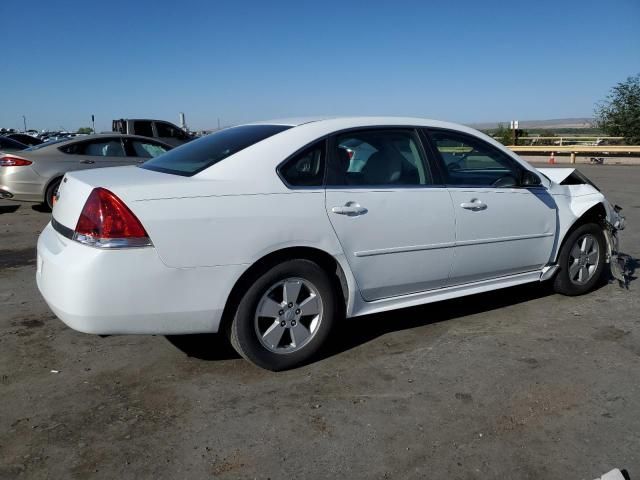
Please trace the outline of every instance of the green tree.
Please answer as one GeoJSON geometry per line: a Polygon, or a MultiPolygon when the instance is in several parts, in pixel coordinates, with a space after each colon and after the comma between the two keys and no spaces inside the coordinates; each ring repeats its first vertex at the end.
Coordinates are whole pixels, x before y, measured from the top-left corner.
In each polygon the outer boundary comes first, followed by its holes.
{"type": "Polygon", "coordinates": [[[513,130],[512,130],[500,122],[494,134],[495,138],[504,145],[513,145],[514,139],[513,130]]]}
{"type": "Polygon", "coordinates": [[[619,83],[611,89],[610,93],[604,101],[596,105],[595,112],[595,116],[596,124],[605,131],[608,135],[615,136],[622,136],[628,144],[640,144],[640,73],[634,76],[628,77],[626,81],[619,83]]]}
{"type": "Polygon", "coordinates": [[[77,133],[82,134],[89,134],[93,133],[93,130],[89,127],[82,127],[77,130],[77,133]]]}

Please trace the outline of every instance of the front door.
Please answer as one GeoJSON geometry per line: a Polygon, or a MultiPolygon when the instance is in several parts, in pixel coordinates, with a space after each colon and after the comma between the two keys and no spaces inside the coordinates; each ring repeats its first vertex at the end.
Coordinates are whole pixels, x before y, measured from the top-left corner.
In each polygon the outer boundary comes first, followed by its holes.
{"type": "Polygon", "coordinates": [[[326,194],[326,209],[363,297],[367,301],[419,292],[444,286],[447,282],[452,264],[455,226],[453,208],[449,193],[443,185],[436,185],[426,160],[417,132],[412,129],[371,129],[354,131],[338,135],[330,141],[326,194]]]}
{"type": "Polygon", "coordinates": [[[474,136],[443,130],[435,130],[430,133],[431,140],[439,155],[453,203],[456,220],[456,247],[450,281],[450,285],[459,284],[538,270],[549,262],[555,239],[557,216],[555,202],[544,187],[524,187],[520,185],[524,167],[502,151],[474,136]]]}

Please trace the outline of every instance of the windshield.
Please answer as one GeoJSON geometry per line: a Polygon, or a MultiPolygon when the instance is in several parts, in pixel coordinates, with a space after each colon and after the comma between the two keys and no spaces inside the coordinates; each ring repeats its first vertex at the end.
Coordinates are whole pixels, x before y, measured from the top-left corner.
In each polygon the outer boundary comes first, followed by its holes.
{"type": "Polygon", "coordinates": [[[190,142],[146,162],[140,167],[147,169],[165,173],[187,176],[191,176],[246,148],[274,135],[290,128],[290,126],[276,125],[246,125],[226,129],[190,142]]]}

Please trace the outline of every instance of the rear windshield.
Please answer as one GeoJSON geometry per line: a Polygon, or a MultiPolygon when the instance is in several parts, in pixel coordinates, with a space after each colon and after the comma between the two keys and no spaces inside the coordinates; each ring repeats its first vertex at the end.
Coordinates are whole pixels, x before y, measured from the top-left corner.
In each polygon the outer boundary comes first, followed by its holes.
{"type": "Polygon", "coordinates": [[[247,125],[226,129],[190,142],[157,157],[147,161],[140,167],[160,172],[185,176],[191,176],[252,145],[292,127],[289,126],[276,125],[247,125]]]}

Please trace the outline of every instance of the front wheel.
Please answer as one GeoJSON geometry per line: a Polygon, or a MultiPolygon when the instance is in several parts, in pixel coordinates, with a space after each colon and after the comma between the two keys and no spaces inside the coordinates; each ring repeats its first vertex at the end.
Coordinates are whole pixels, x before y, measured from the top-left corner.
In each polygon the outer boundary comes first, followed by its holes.
{"type": "Polygon", "coordinates": [[[602,227],[590,222],[579,227],[568,236],[559,255],[558,262],[560,269],[554,280],[554,288],[556,292],[571,296],[580,295],[591,291],[600,281],[604,269],[606,253],[606,244],[602,227]]]}
{"type": "Polygon", "coordinates": [[[317,353],[329,335],[336,317],[337,307],[337,299],[335,287],[326,272],[314,262],[302,259],[297,259],[284,262],[273,267],[258,277],[248,289],[240,301],[230,329],[230,341],[238,353],[251,362],[263,368],[276,371],[292,368],[305,363],[317,353]]]}

